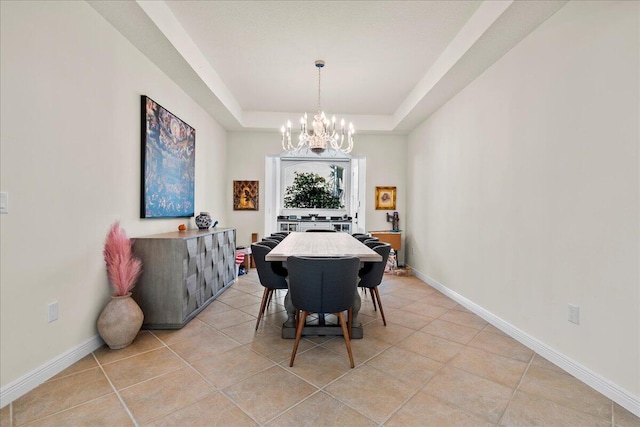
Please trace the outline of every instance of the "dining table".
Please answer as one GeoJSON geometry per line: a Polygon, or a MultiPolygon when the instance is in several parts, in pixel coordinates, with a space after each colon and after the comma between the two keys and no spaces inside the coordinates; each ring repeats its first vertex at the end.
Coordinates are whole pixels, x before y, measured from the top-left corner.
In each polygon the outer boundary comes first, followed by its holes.
{"type": "MultiPolygon", "coordinates": [[[[361,262],[382,262],[382,257],[377,253],[357,239],[347,233],[337,232],[291,232],[265,256],[265,261],[280,261],[286,266],[287,259],[291,256],[320,257],[330,257],[351,256],[359,258],[361,262]]],[[[324,322],[324,314],[318,314],[318,322],[314,324],[308,324],[303,331],[303,335],[342,335],[342,330],[338,324],[328,324],[324,322]]],[[[287,313],[287,318],[282,327],[282,338],[295,339],[296,328],[295,323],[295,309],[287,292],[284,302],[287,313]]],[[[357,321],[361,303],[361,299],[357,289],[354,295],[353,307],[351,339],[359,339],[363,337],[363,329],[361,323],[357,321]]]]}

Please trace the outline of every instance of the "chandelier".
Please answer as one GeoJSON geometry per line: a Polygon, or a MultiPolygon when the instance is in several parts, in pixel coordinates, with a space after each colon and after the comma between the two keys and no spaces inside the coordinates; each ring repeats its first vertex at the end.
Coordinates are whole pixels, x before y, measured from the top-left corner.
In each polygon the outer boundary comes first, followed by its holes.
{"type": "Polygon", "coordinates": [[[316,60],[315,65],[318,69],[318,109],[317,113],[314,117],[311,128],[308,127],[307,113],[300,120],[300,132],[297,144],[292,144],[291,137],[291,123],[289,120],[286,125],[281,127],[282,139],[282,146],[284,150],[290,153],[298,153],[306,147],[316,154],[320,154],[329,148],[336,152],[349,153],[353,147],[353,140],[354,128],[351,122],[345,129],[345,121],[341,119],[340,130],[336,132],[336,120],[335,115],[330,122],[321,109],[320,94],[321,69],[325,64],[323,60],[316,60]]]}

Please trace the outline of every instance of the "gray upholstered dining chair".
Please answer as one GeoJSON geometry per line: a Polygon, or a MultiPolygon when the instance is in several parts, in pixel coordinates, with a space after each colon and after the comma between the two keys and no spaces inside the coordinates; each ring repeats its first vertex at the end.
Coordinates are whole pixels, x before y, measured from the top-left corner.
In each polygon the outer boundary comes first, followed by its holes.
{"type": "Polygon", "coordinates": [[[371,248],[382,257],[382,262],[365,262],[358,274],[360,278],[360,282],[358,283],[358,287],[369,289],[373,301],[374,309],[375,311],[376,303],[379,308],[383,323],[386,327],[386,320],[383,309],[378,288],[382,280],[391,248],[391,244],[377,242],[378,245],[371,248]]]}
{"type": "Polygon", "coordinates": [[[283,241],[286,236],[279,235],[275,234],[273,234],[268,237],[268,238],[274,240],[283,241]]]}
{"type": "Polygon", "coordinates": [[[306,232],[336,232],[336,230],[330,229],[317,229],[313,228],[315,229],[307,229],[306,232]]]}
{"type": "Polygon", "coordinates": [[[261,304],[256,324],[255,330],[258,329],[260,321],[263,316],[267,306],[271,299],[274,291],[278,289],[288,289],[286,278],[287,274],[287,270],[283,267],[281,262],[272,262],[264,260],[266,256],[271,250],[271,248],[259,242],[251,245],[252,254],[255,262],[260,282],[264,288],[261,304]]]}
{"type": "Polygon", "coordinates": [[[351,368],[355,367],[350,342],[352,308],[358,281],[358,272],[360,265],[360,260],[355,257],[302,257],[292,256],[287,259],[287,267],[289,274],[289,295],[297,313],[296,336],[289,366],[293,366],[297,350],[305,323],[307,315],[311,313],[336,313],[341,326],[350,362],[351,368]],[[348,323],[345,319],[344,311],[348,311],[348,323]]]}
{"type": "Polygon", "coordinates": [[[277,240],[270,239],[268,238],[264,238],[263,240],[259,242],[261,244],[267,246],[272,249],[276,247],[279,243],[277,240]]]}
{"type": "Polygon", "coordinates": [[[376,239],[371,236],[369,236],[365,234],[366,235],[362,235],[354,236],[356,239],[362,242],[367,241],[365,240],[376,239]]]}

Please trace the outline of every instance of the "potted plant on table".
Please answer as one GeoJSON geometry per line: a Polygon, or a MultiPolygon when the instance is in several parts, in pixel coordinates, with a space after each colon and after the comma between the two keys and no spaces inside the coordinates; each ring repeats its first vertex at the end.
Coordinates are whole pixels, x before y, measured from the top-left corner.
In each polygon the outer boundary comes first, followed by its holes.
{"type": "Polygon", "coordinates": [[[103,252],[109,281],[114,293],[98,319],[97,326],[99,334],[111,349],[120,349],[126,347],[134,340],[142,325],[144,315],[137,303],[131,297],[131,291],[142,270],[142,262],[134,256],[132,250],[132,242],[120,226],[119,222],[115,222],[112,226],[106,238],[103,252]]]}

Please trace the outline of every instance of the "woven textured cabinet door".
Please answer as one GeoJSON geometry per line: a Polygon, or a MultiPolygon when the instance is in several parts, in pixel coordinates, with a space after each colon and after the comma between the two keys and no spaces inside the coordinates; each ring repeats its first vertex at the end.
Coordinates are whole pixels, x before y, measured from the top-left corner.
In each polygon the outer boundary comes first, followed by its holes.
{"type": "Polygon", "coordinates": [[[187,323],[228,287],[235,280],[235,229],[213,229],[211,230],[194,230],[175,232],[135,238],[133,248],[135,255],[141,259],[143,271],[139,280],[133,290],[133,298],[140,306],[144,314],[143,329],[179,329],[187,323]]]}

